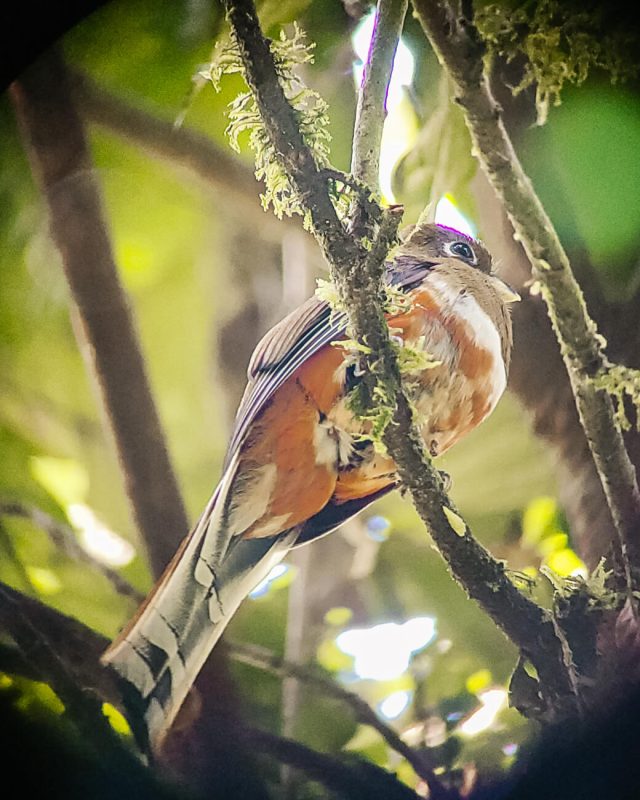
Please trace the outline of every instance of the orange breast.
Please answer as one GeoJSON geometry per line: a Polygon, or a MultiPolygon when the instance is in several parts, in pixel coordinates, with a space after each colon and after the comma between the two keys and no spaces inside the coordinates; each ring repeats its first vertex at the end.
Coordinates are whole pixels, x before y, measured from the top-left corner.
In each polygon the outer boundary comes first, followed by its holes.
{"type": "Polygon", "coordinates": [[[242,453],[239,472],[254,470],[272,463],[277,469],[266,512],[243,534],[247,538],[273,536],[310,518],[324,507],[334,491],[337,475],[335,465],[317,462],[315,438],[318,423],[336,401],[342,388],[333,378],[345,355],[339,348],[325,346],[305,362],[277,391],[269,404],[254,425],[242,453]],[[280,529],[274,529],[273,520],[281,519],[280,529]]]}
{"type": "Polygon", "coordinates": [[[442,348],[451,354],[449,360],[436,368],[424,371],[420,377],[422,392],[421,410],[424,418],[423,433],[428,448],[434,445],[437,453],[442,454],[483,420],[490,411],[490,398],[492,394],[493,355],[490,351],[477,345],[466,321],[453,313],[443,313],[436,295],[423,286],[410,293],[412,304],[408,312],[389,318],[389,324],[401,332],[404,339],[417,339],[426,334],[433,346],[442,348]]]}

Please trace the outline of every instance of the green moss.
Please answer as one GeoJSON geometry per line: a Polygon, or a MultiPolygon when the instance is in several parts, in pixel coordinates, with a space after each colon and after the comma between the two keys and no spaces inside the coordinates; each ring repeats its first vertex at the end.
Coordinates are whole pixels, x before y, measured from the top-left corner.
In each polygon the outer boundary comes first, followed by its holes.
{"type": "Polygon", "coordinates": [[[609,74],[611,81],[615,83],[638,76],[638,64],[634,54],[638,44],[637,33],[623,24],[609,24],[603,8],[575,11],[572,5],[555,0],[543,0],[537,3],[522,2],[508,8],[494,2],[477,11],[475,22],[491,53],[500,55],[509,62],[524,55],[526,61],[523,77],[514,90],[515,95],[530,86],[535,86],[538,123],[543,124],[546,120],[550,104],[559,105],[561,90],[566,82],[577,85],[584,82],[592,69],[597,68],[609,74]]]}

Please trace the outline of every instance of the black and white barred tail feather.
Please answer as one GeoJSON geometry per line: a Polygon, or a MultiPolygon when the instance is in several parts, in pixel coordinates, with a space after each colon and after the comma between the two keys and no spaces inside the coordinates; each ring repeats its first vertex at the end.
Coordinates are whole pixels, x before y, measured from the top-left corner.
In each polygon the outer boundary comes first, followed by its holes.
{"type": "Polygon", "coordinates": [[[297,535],[297,531],[269,539],[237,539],[232,542],[209,589],[193,578],[200,562],[198,538],[206,536],[206,528],[198,535],[198,528],[169,570],[170,579],[156,591],[130,627],[104,654],[103,661],[128,683],[124,696],[129,699],[132,711],[142,716],[144,730],[136,733],[152,748],[158,743],[173,721],[203,664],[242,601],[286,554],[297,535]]]}

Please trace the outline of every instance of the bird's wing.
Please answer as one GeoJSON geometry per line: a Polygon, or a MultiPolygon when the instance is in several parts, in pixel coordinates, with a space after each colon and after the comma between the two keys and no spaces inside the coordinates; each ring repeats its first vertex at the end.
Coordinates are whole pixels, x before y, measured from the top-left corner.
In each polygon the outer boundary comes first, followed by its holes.
{"type": "MultiPolygon", "coordinates": [[[[252,356],[248,369],[248,384],[238,410],[225,460],[225,468],[242,443],[253,421],[276,391],[305,361],[324,346],[343,335],[347,326],[347,315],[343,312],[332,311],[327,302],[314,295],[269,330],[258,344],[252,356]]],[[[399,257],[387,270],[388,284],[404,291],[408,291],[420,283],[434,264],[409,257],[399,257]]]]}
{"type": "Polygon", "coordinates": [[[304,361],[328,343],[338,338],[344,332],[347,322],[346,314],[332,311],[326,302],[313,296],[267,332],[254,351],[248,369],[248,384],[237,412],[225,462],[226,466],[242,443],[252,422],[277,390],[304,361]]]}

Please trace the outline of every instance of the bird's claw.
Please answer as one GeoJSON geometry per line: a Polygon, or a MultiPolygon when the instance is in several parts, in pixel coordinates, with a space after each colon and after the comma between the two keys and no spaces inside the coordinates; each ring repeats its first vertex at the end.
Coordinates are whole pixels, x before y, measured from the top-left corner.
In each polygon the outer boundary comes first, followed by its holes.
{"type": "Polygon", "coordinates": [[[450,474],[442,470],[438,470],[438,473],[443,483],[444,491],[448,493],[450,491],[452,484],[452,479],[450,474]]]}

